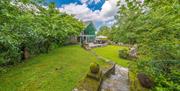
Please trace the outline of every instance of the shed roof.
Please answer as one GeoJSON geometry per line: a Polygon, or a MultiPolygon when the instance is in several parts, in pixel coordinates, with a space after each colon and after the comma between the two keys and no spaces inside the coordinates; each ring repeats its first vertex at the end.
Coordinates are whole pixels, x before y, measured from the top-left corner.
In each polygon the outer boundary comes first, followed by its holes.
{"type": "Polygon", "coordinates": [[[107,36],[103,36],[102,35],[95,37],[98,39],[103,39],[107,38],[107,36]]]}
{"type": "Polygon", "coordinates": [[[84,34],[87,35],[95,35],[96,29],[93,23],[94,22],[90,22],[88,26],[84,29],[84,34]]]}

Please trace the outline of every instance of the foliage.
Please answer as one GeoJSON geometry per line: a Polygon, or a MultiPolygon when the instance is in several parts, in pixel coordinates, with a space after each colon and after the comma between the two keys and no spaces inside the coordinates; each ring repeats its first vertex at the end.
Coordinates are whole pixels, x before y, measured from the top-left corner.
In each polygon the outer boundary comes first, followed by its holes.
{"type": "Polygon", "coordinates": [[[119,57],[124,59],[128,59],[129,54],[127,49],[121,49],[123,50],[119,50],[119,57]]]}
{"type": "Polygon", "coordinates": [[[62,45],[67,37],[70,36],[78,35],[81,31],[83,28],[83,24],[79,21],[74,18],[73,17],[66,14],[62,13],[55,9],[55,4],[50,4],[48,8],[44,8],[34,2],[29,0],[21,0],[24,2],[13,2],[10,0],[1,0],[0,3],[0,54],[0,58],[4,58],[0,60],[0,64],[14,64],[18,62],[21,62],[23,50],[26,46],[29,50],[29,51],[32,56],[37,54],[42,53],[48,52],[49,48],[54,44],[62,45]],[[31,8],[34,10],[28,9],[28,5],[34,6],[36,8],[31,8]]]}
{"type": "Polygon", "coordinates": [[[176,69],[179,69],[180,68],[180,64],[178,60],[169,60],[165,61],[167,60],[160,61],[154,60],[152,61],[140,61],[138,64],[139,69],[141,70],[138,71],[142,71],[147,73],[152,77],[153,77],[156,87],[152,90],[159,91],[161,88],[161,90],[166,91],[170,90],[171,91],[179,91],[180,89],[179,82],[180,84],[180,71],[176,69]],[[144,68],[144,69],[140,69],[142,68],[144,68]]]}
{"type": "Polygon", "coordinates": [[[97,35],[101,35],[105,36],[110,37],[111,29],[111,28],[107,26],[104,26],[100,27],[100,28],[97,34],[97,35]]]}
{"type": "Polygon", "coordinates": [[[139,53],[138,51],[139,56],[139,71],[143,71],[151,75],[154,80],[156,84],[155,90],[164,90],[162,91],[169,90],[179,90],[178,83],[174,80],[172,79],[179,79],[177,75],[174,75],[179,68],[178,64],[173,64],[173,66],[170,66],[168,65],[175,61],[168,61],[171,60],[179,60],[179,56],[180,50],[179,42],[180,36],[179,38],[180,31],[179,33],[180,27],[180,16],[179,18],[180,13],[179,8],[180,10],[180,4],[179,0],[145,0],[143,4],[137,0],[126,0],[127,4],[127,7],[122,5],[120,7],[120,12],[117,16],[117,21],[119,22],[113,26],[111,36],[112,36],[112,40],[116,42],[121,42],[133,45],[136,44],[138,45],[139,53]],[[165,69],[170,69],[173,67],[173,69],[174,70],[167,70],[165,69]],[[150,65],[147,68],[146,65],[150,65]],[[159,60],[163,60],[164,61],[159,61],[159,60]],[[159,65],[154,65],[157,64],[159,65]],[[163,72],[158,72],[161,71],[163,72]],[[168,72],[171,71],[173,72],[168,72]],[[173,76],[172,78],[170,77],[173,76]],[[166,85],[163,84],[165,83],[166,85]]]}
{"type": "Polygon", "coordinates": [[[164,4],[161,4],[157,6],[155,6],[158,1],[149,1],[149,3],[142,5],[137,2],[137,5],[133,6],[132,3],[134,2],[129,2],[128,4],[130,8],[128,9],[124,9],[120,10],[123,11],[121,15],[120,13],[118,20],[120,21],[116,24],[117,27],[112,31],[115,32],[112,36],[113,36],[113,41],[122,42],[130,44],[138,44],[142,54],[150,56],[155,59],[177,59],[178,55],[177,56],[178,52],[177,50],[179,49],[178,42],[179,36],[178,38],[179,33],[180,23],[179,13],[177,10],[180,6],[177,0],[173,0],[173,4],[168,1],[164,2],[164,4]],[[143,6],[145,8],[146,6],[146,12],[142,13],[143,6]]]}

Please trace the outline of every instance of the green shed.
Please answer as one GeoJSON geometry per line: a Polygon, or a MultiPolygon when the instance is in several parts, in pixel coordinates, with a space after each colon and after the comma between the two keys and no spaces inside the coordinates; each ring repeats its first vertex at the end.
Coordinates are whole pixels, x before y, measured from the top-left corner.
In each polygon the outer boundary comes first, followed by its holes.
{"type": "Polygon", "coordinates": [[[87,43],[94,42],[94,41],[96,37],[96,32],[95,34],[96,30],[96,29],[93,23],[94,22],[90,22],[84,30],[84,31],[81,32],[80,38],[80,42],[83,43],[87,43]]]}

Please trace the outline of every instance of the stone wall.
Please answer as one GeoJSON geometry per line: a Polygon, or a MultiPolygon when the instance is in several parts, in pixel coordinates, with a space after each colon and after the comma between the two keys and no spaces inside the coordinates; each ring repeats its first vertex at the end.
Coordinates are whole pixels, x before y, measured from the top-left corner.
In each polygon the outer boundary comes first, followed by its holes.
{"type": "Polygon", "coordinates": [[[91,73],[91,71],[88,72],[88,73],[83,80],[81,80],[77,86],[72,90],[75,91],[100,91],[101,85],[103,80],[109,76],[109,75],[114,74],[115,74],[115,63],[111,62],[106,62],[107,66],[108,64],[107,68],[103,68],[101,67],[99,72],[96,74],[91,73]]]}

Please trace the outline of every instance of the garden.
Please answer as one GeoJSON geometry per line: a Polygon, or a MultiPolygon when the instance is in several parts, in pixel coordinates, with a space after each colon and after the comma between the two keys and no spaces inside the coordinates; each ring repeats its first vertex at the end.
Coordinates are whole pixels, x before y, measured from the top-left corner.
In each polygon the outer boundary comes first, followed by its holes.
{"type": "MultiPolygon", "coordinates": [[[[124,0],[126,4],[122,4],[121,0],[113,1],[117,3],[117,11],[115,16],[113,16],[116,22],[111,25],[103,25],[98,28],[95,21],[90,23],[89,29],[92,35],[85,35],[84,31],[88,25],[86,21],[79,19],[76,15],[63,12],[57,9],[56,3],[43,4],[43,0],[0,0],[0,91],[73,91],[105,91],[150,91],[180,91],[180,35],[180,4],[179,0],[124,0]],[[95,42],[96,40],[95,36],[102,36],[106,38],[106,40],[97,39],[100,42],[95,42]],[[94,43],[105,43],[91,48],[89,45],[94,43]],[[92,37],[88,44],[88,36],[92,37]],[[78,39],[82,39],[79,43],[78,39]],[[76,40],[72,44],[72,40],[76,40]],[[95,31],[97,27],[98,31],[95,31]],[[79,88],[83,90],[78,90],[79,88]]],[[[104,4],[111,3],[112,0],[107,0],[104,4]]],[[[100,11],[93,11],[92,9],[93,15],[100,11]]],[[[83,3],[83,7],[88,6],[83,3]]]]}
{"type": "MultiPolygon", "coordinates": [[[[15,66],[11,66],[5,69],[8,72],[4,72],[4,73],[0,75],[0,90],[3,91],[25,91],[23,90],[30,91],[47,91],[51,90],[56,91],[69,91],[73,89],[75,87],[79,80],[83,78],[86,74],[88,72],[90,63],[95,62],[96,62],[103,65],[105,64],[99,60],[89,52],[84,50],[84,49],[77,45],[72,45],[74,46],[67,46],[59,48],[57,48],[51,51],[47,54],[42,54],[38,56],[32,58],[22,63],[15,66]]],[[[111,51],[118,52],[117,49],[122,49],[122,47],[114,46],[111,45],[103,48],[98,48],[94,49],[99,53],[100,52],[107,52],[111,51]],[[112,50],[106,51],[110,48],[115,48],[112,50]]],[[[118,55],[111,54],[110,57],[114,58],[122,64],[125,64],[125,68],[127,65],[128,60],[118,59],[118,55]],[[114,56],[116,57],[111,57],[114,56]]],[[[109,55],[105,56],[103,54],[98,54],[108,58],[108,56],[109,55]]]]}

